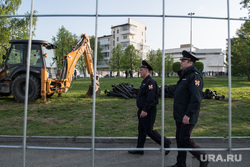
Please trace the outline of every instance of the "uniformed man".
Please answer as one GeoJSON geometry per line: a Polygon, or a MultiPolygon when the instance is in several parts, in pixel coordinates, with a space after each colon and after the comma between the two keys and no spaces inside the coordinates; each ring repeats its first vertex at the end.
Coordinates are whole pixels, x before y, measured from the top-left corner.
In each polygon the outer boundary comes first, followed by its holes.
{"type": "MultiPolygon", "coordinates": [[[[173,114],[176,122],[176,140],[178,148],[201,148],[190,139],[191,133],[194,127],[198,120],[200,106],[203,96],[202,92],[203,88],[203,78],[201,72],[194,66],[195,62],[199,59],[194,56],[188,52],[184,50],[182,53],[183,57],[181,58],[180,67],[181,70],[179,74],[180,79],[177,84],[177,87],[175,91],[174,102],[174,110],[173,114]]],[[[186,167],[186,157],[187,151],[178,151],[177,159],[177,163],[170,167],[186,167]]],[[[205,152],[197,151],[191,151],[189,152],[195,156],[200,162],[200,167],[206,167],[208,164],[208,162],[202,162],[200,157],[205,155],[205,152]]]]}
{"type": "MultiPolygon", "coordinates": [[[[145,61],[142,61],[142,65],[140,67],[140,71],[139,71],[142,78],[144,79],[141,84],[140,89],[140,90],[137,96],[138,118],[138,133],[137,148],[143,148],[146,140],[146,135],[147,135],[157,143],[161,146],[161,136],[157,131],[153,130],[153,126],[155,121],[156,115],[156,107],[158,103],[158,87],[156,82],[150,75],[150,71],[154,69],[145,61]]],[[[164,138],[164,147],[168,149],[171,143],[170,139],[164,138]]],[[[139,154],[143,155],[145,151],[129,151],[129,153],[134,154],[139,154]]],[[[165,155],[166,155],[170,152],[166,150],[165,155]]]]}

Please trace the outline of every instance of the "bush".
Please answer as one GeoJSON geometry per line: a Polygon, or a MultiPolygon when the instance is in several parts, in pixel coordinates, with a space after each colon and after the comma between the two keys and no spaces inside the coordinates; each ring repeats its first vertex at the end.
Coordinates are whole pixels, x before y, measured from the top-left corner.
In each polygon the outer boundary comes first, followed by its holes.
{"type": "Polygon", "coordinates": [[[197,62],[196,61],[195,66],[198,70],[202,72],[204,69],[204,64],[201,62],[197,62]]]}

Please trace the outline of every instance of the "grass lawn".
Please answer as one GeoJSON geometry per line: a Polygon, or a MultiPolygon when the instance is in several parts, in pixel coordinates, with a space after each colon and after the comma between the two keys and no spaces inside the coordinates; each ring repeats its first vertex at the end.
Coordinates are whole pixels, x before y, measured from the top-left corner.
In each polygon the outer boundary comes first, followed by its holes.
{"type": "MultiPolygon", "coordinates": [[[[47,104],[42,104],[40,99],[35,102],[28,105],[27,131],[27,135],[32,136],[91,136],[92,118],[92,100],[84,97],[90,83],[90,79],[75,79],[71,89],[60,98],[55,95],[48,99],[51,102],[47,104]]],[[[139,88],[142,78],[101,78],[100,81],[102,91],[100,96],[96,100],[96,136],[121,137],[127,136],[132,137],[137,136],[137,109],[134,98],[128,100],[120,98],[106,96],[103,90],[112,90],[111,84],[129,83],[135,86],[133,87],[139,88]]],[[[194,136],[215,136],[226,137],[228,134],[228,84],[227,77],[219,77],[215,79],[211,78],[204,78],[204,89],[210,89],[217,92],[218,95],[225,95],[226,100],[204,99],[202,102],[199,120],[192,134],[194,136]]],[[[250,136],[250,82],[246,82],[246,78],[232,78],[232,136],[250,136]]],[[[12,96],[8,97],[0,97],[0,135],[23,135],[23,126],[24,104],[15,102],[12,96]]],[[[165,101],[165,136],[175,136],[175,123],[173,119],[173,99],[167,98],[165,101]]],[[[155,129],[160,132],[161,128],[161,102],[158,106],[157,118],[155,124],[155,129]]],[[[165,80],[167,85],[173,85],[178,81],[178,77],[170,77],[165,80]]],[[[154,78],[161,86],[161,78],[154,78]]]]}

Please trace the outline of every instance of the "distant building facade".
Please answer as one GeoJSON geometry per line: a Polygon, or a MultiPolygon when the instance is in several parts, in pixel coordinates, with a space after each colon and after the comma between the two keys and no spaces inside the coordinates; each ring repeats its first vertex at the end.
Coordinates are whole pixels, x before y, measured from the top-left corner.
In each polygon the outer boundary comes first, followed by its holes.
{"type": "MultiPolygon", "coordinates": [[[[192,54],[196,56],[196,57],[200,59],[198,60],[204,64],[204,68],[203,73],[206,75],[224,75],[227,73],[226,60],[226,56],[225,52],[221,49],[217,48],[211,49],[200,49],[192,46],[192,54]]],[[[168,49],[165,50],[165,55],[170,55],[174,58],[174,62],[178,62],[182,56],[182,51],[185,50],[190,51],[190,44],[183,44],[185,45],[181,45],[180,48],[168,49]]]]}
{"type": "MultiPolygon", "coordinates": [[[[124,50],[128,45],[133,45],[136,49],[140,51],[140,55],[142,59],[146,59],[146,56],[150,50],[150,46],[146,42],[146,31],[147,29],[145,25],[141,23],[130,18],[128,18],[128,23],[123,24],[121,25],[111,26],[111,35],[105,35],[98,38],[102,51],[103,60],[98,63],[97,67],[99,72],[103,75],[109,74],[108,71],[110,71],[110,67],[108,64],[112,55],[112,50],[120,43],[124,50]],[[103,71],[107,71],[104,74],[103,71]]],[[[190,44],[184,44],[179,46],[181,48],[165,49],[165,55],[170,55],[174,58],[174,62],[180,61],[182,51],[185,50],[190,51],[191,49],[193,54],[204,64],[204,68],[203,73],[206,75],[224,75],[227,73],[226,62],[226,56],[225,52],[221,49],[217,48],[209,49],[202,49],[192,46],[192,50],[190,47],[190,44]]]]}
{"type": "Polygon", "coordinates": [[[97,68],[105,70],[109,70],[110,68],[108,64],[109,61],[112,56],[112,50],[120,43],[124,50],[128,45],[132,45],[136,48],[135,49],[139,50],[140,55],[145,60],[146,56],[150,49],[150,47],[146,42],[146,27],[145,25],[130,18],[128,18],[128,23],[111,27],[111,35],[106,35],[98,38],[98,40],[102,49],[103,61],[99,62],[97,68]]]}

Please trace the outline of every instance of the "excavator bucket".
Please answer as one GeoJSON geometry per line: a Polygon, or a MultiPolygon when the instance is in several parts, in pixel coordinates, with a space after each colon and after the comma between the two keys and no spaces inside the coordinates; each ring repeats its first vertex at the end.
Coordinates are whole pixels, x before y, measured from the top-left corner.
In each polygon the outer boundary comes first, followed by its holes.
{"type": "MultiPolygon", "coordinates": [[[[94,81],[92,78],[92,82],[90,86],[89,84],[89,88],[88,91],[85,95],[85,97],[90,98],[94,97],[93,96],[93,89],[94,85],[94,81]]],[[[99,80],[99,76],[96,76],[96,85],[95,89],[96,97],[98,97],[99,96],[101,92],[99,80]]]]}

